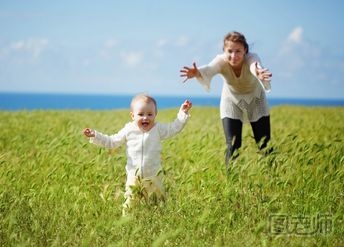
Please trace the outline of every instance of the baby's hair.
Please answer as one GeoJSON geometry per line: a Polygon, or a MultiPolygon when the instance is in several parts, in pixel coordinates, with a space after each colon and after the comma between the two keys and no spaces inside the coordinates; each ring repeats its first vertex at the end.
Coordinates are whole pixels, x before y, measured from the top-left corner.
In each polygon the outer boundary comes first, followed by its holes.
{"type": "Polygon", "coordinates": [[[242,33],[235,31],[233,31],[225,35],[224,40],[223,48],[224,50],[226,46],[229,41],[240,43],[243,45],[246,50],[246,53],[250,52],[249,51],[249,46],[244,35],[242,33]]]}
{"type": "Polygon", "coordinates": [[[152,97],[144,93],[140,93],[133,97],[132,101],[131,102],[131,111],[133,108],[133,106],[135,102],[139,100],[143,100],[146,104],[147,103],[153,102],[153,103],[155,106],[155,111],[157,114],[157,105],[156,100],[152,97]]]}

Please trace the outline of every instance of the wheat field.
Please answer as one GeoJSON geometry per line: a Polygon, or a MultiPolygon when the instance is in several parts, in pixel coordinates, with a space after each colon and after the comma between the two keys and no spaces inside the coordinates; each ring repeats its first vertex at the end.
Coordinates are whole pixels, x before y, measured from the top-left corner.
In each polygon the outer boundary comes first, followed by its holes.
{"type": "MultiPolygon", "coordinates": [[[[0,246],[344,246],[344,147],[343,143],[344,123],[344,107],[327,107],[276,106],[271,109],[272,139],[270,143],[274,151],[269,155],[259,152],[254,141],[250,125],[244,125],[242,147],[227,177],[224,162],[225,140],[217,108],[194,107],[191,111],[191,117],[185,129],[176,136],[163,142],[162,161],[164,172],[164,184],[168,195],[166,202],[155,205],[142,202],[129,217],[121,217],[125,179],[125,146],[110,151],[90,144],[82,134],[82,128],[90,127],[109,134],[115,133],[130,120],[128,110],[96,111],[87,110],[53,111],[48,110],[0,112],[0,246]]],[[[176,117],[177,109],[159,110],[157,121],[170,122],[176,117]]]]}

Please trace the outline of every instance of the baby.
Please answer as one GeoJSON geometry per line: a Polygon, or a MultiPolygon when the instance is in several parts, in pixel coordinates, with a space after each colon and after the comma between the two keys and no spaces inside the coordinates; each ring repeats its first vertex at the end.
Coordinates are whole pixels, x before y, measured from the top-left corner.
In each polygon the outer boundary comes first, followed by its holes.
{"type": "Polygon", "coordinates": [[[192,106],[191,102],[186,100],[181,106],[176,119],[173,123],[163,124],[155,121],[157,114],[157,105],[155,99],[145,94],[139,94],[132,99],[131,106],[131,110],[130,114],[133,121],[128,123],[116,134],[109,136],[88,128],[84,129],[84,134],[90,138],[90,142],[102,147],[109,148],[115,148],[126,142],[126,151],[127,159],[126,170],[127,176],[125,197],[125,201],[123,205],[123,214],[126,215],[131,207],[140,200],[140,196],[143,196],[146,200],[153,195],[158,199],[164,199],[165,195],[162,182],[160,155],[162,148],[161,141],[165,139],[173,136],[180,132],[184,127],[189,116],[188,113],[192,106]],[[140,188],[137,190],[134,188],[140,188]]]}

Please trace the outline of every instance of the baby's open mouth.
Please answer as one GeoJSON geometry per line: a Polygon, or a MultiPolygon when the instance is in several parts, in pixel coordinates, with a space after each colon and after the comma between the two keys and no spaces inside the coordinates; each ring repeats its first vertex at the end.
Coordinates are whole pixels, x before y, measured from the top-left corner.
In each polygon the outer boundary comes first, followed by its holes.
{"type": "Polygon", "coordinates": [[[149,122],[142,122],[142,126],[144,127],[148,127],[149,126],[149,122]]]}

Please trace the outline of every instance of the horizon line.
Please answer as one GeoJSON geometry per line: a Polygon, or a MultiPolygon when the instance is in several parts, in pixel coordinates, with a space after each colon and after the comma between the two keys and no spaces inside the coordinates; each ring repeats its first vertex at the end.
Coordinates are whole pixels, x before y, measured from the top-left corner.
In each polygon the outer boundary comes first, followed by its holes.
{"type": "MultiPolygon", "coordinates": [[[[97,92],[93,93],[85,92],[45,92],[35,91],[37,92],[31,91],[0,91],[0,94],[23,94],[30,95],[28,94],[35,95],[60,95],[83,96],[108,96],[106,97],[122,96],[126,97],[127,96],[133,96],[137,94],[138,93],[103,93],[97,92]]],[[[282,99],[303,100],[327,100],[340,101],[344,101],[344,97],[342,98],[336,98],[314,97],[308,97],[304,96],[300,97],[286,96],[277,96],[271,97],[267,92],[265,96],[269,99],[277,99],[284,100],[282,99]]],[[[217,95],[211,95],[192,94],[187,96],[189,97],[208,98],[213,98],[220,99],[221,95],[215,96],[217,95]]],[[[186,97],[186,95],[168,94],[156,94],[152,93],[152,94],[147,93],[150,95],[154,95],[154,97],[186,97]]]]}

